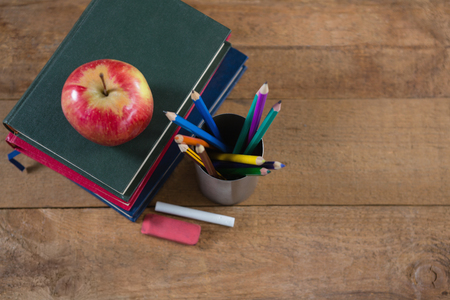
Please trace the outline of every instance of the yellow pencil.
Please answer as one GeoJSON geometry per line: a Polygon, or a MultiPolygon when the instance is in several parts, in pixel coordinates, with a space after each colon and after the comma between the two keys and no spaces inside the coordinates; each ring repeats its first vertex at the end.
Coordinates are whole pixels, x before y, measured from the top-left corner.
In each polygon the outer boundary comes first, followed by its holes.
{"type": "Polygon", "coordinates": [[[199,165],[203,167],[205,167],[203,163],[197,153],[195,153],[192,149],[191,150],[187,144],[178,144],[180,151],[187,154],[189,158],[199,165]]]}
{"type": "MultiPolygon", "coordinates": [[[[192,160],[197,164],[202,167],[206,169],[206,168],[199,155],[188,146],[189,145],[183,144],[178,144],[178,146],[181,152],[186,153],[188,157],[192,160]]],[[[216,171],[217,174],[220,179],[226,179],[223,175],[216,171]]]]}
{"type": "Polygon", "coordinates": [[[256,165],[260,165],[264,163],[265,162],[264,158],[260,156],[248,155],[239,154],[225,153],[211,152],[209,157],[213,160],[231,161],[232,162],[242,163],[256,165]]]}

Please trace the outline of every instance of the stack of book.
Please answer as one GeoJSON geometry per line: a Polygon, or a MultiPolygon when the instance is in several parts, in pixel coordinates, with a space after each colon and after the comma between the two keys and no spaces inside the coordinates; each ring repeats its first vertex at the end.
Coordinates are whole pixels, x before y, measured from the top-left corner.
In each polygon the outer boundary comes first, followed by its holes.
{"type": "Polygon", "coordinates": [[[188,134],[167,119],[163,111],[174,111],[200,127],[203,121],[199,112],[195,110],[190,96],[193,90],[199,91],[210,112],[214,114],[245,71],[247,56],[232,47],[228,40],[230,33],[229,29],[179,0],[133,0],[124,2],[120,0],[93,0],[56,51],[17,104],[2,122],[11,132],[5,140],[16,150],[51,168],[76,183],[132,221],[139,217],[183,157],[173,139],[177,133],[188,134]],[[61,106],[61,91],[66,79],[74,69],[87,62],[103,58],[121,60],[138,68],[146,78],[152,91],[154,100],[154,114],[149,126],[136,138],[122,145],[111,147],[98,145],[86,139],[73,129],[64,116],[61,106]]]}

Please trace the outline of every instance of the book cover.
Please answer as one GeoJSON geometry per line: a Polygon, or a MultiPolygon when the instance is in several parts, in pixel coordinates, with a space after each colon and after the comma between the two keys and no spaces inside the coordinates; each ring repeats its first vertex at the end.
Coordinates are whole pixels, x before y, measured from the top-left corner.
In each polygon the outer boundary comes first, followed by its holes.
{"type": "MultiPolygon", "coordinates": [[[[176,143],[172,141],[165,155],[161,161],[157,166],[153,174],[146,183],[137,197],[135,204],[130,207],[122,207],[121,202],[110,201],[103,197],[101,192],[97,194],[85,186],[84,181],[80,181],[80,175],[63,165],[20,139],[12,134],[9,134],[6,140],[15,148],[24,154],[47,166],[70,179],[118,212],[132,221],[136,220],[151,201],[178,164],[184,155],[180,152],[176,143]]],[[[205,90],[202,95],[207,106],[212,114],[214,114],[231,91],[246,69],[245,63],[248,57],[236,49],[231,48],[205,90]]],[[[194,110],[189,116],[189,121],[200,126],[203,121],[198,111],[194,110]]],[[[182,134],[190,135],[189,133],[182,130],[182,134]]]]}
{"type": "Polygon", "coordinates": [[[230,30],[186,4],[178,0],[133,0],[129,1],[107,0],[93,0],[26,92],[4,121],[5,126],[26,142],[123,200],[128,201],[175,132],[176,128],[164,115],[163,110],[175,111],[181,115],[186,115],[191,106],[190,93],[193,89],[201,90],[201,80],[222,48],[230,30]],[[61,91],[65,81],[72,71],[82,64],[101,58],[109,58],[124,61],[135,66],[143,73],[149,84],[154,97],[154,113],[151,123],[143,133],[133,140],[122,145],[114,147],[100,146],[84,138],[75,131],[64,117],[60,103],[61,91]]]}

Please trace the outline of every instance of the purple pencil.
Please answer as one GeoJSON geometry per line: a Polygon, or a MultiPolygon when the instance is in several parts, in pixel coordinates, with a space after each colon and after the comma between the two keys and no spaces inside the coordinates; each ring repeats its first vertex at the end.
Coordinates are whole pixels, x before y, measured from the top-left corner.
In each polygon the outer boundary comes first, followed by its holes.
{"type": "Polygon", "coordinates": [[[247,143],[250,143],[259,126],[262,114],[265,104],[267,97],[269,91],[267,82],[261,86],[261,87],[258,92],[258,98],[253,116],[252,122],[250,128],[248,136],[247,143]]]}

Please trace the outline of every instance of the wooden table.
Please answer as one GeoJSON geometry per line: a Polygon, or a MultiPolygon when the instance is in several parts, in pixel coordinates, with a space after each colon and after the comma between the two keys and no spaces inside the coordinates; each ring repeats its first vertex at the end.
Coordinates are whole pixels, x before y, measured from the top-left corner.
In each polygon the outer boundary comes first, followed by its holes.
{"type": "MultiPolygon", "coordinates": [[[[23,156],[18,158],[28,169],[22,174],[5,157],[12,149],[5,143],[0,143],[0,171],[1,185],[0,208],[0,299],[343,299],[449,299],[450,271],[450,84],[450,4],[447,0],[311,1],[304,0],[262,1],[188,0],[189,4],[232,29],[232,45],[249,56],[248,70],[218,112],[232,112],[245,115],[255,92],[267,80],[270,88],[268,104],[282,100],[282,110],[265,137],[265,158],[283,161],[287,167],[259,180],[257,191],[246,201],[234,207],[217,206],[203,197],[191,175],[193,165],[187,158],[183,160],[145,213],[153,213],[156,200],[236,217],[234,229],[188,219],[202,226],[201,238],[197,246],[186,246],[140,234],[142,217],[135,223],[129,221],[59,174],[23,156]]],[[[90,0],[27,1],[1,0],[0,8],[0,116],[3,120],[58,46],[90,0]]],[[[0,137],[5,138],[8,132],[2,127],[0,137]]]]}

